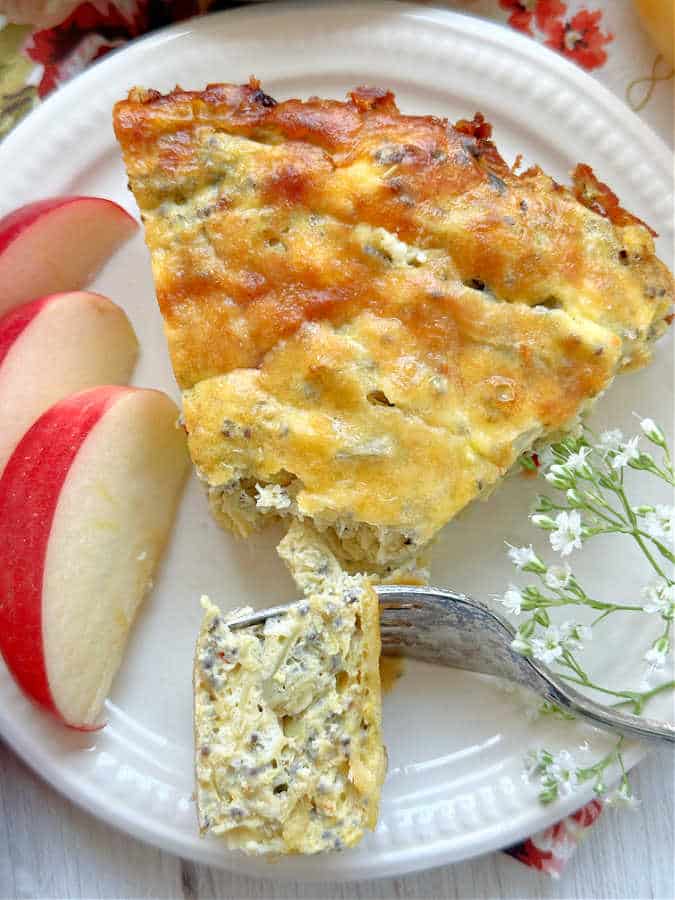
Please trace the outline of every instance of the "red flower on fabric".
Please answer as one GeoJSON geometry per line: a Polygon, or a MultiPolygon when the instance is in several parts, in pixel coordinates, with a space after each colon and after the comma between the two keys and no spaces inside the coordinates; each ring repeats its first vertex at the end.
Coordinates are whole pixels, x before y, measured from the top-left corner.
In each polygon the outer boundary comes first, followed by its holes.
{"type": "Polygon", "coordinates": [[[604,47],[614,39],[612,34],[602,32],[599,25],[602,18],[602,11],[598,10],[591,12],[587,10],[581,10],[569,21],[554,20],[550,22],[546,30],[548,37],[546,45],[562,53],[588,70],[594,69],[603,65],[607,59],[607,54],[604,47]]]}
{"type": "Polygon", "coordinates": [[[507,23],[512,27],[533,37],[532,22],[534,18],[539,29],[545,30],[551,20],[556,17],[562,16],[566,11],[566,5],[560,0],[499,0],[500,7],[511,12],[507,23]]]}
{"type": "Polygon", "coordinates": [[[150,26],[148,12],[149,0],[118,0],[114,3],[95,1],[81,4],[62,22],[55,27],[34,32],[24,50],[30,58],[45,66],[38,89],[39,96],[43,97],[56,87],[84,69],[87,65],[113,48],[142,33],[150,26]]]}
{"type": "Polygon", "coordinates": [[[603,805],[599,800],[595,799],[570,816],[580,827],[587,828],[593,825],[603,811],[603,805]]]}
{"type": "Polygon", "coordinates": [[[37,31],[32,35],[24,49],[28,57],[45,66],[37,92],[42,97],[83,70],[88,65],[112,49],[149,30],[204,11],[206,4],[197,0],[92,0],[77,6],[63,22],[54,27],[37,31]]]}
{"type": "Polygon", "coordinates": [[[561,18],[567,12],[567,5],[559,0],[538,0],[535,10],[535,18],[537,26],[541,31],[546,31],[554,21],[561,18]]]}
{"type": "Polygon", "coordinates": [[[504,852],[516,859],[520,862],[529,867],[542,871],[547,871],[553,860],[553,853],[549,850],[542,850],[536,846],[532,839],[528,838],[519,844],[509,848],[506,848],[504,852]]]}
{"type": "Polygon", "coordinates": [[[558,877],[564,868],[565,862],[580,840],[582,831],[592,826],[602,812],[603,806],[601,801],[594,799],[573,814],[541,832],[503,851],[528,866],[547,873],[553,877],[558,877]]]}
{"type": "Polygon", "coordinates": [[[533,32],[531,26],[534,14],[534,9],[536,5],[536,0],[499,0],[499,4],[501,8],[512,12],[508,20],[508,24],[515,29],[532,36],[533,32]]]}

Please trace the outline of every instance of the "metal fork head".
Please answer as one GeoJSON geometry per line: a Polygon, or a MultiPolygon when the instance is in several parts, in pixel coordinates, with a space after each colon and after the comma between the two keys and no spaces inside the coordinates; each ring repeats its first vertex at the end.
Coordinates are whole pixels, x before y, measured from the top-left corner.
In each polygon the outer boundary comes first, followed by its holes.
{"type": "Polygon", "coordinates": [[[409,656],[429,662],[504,678],[533,691],[543,698],[578,716],[631,738],[675,742],[675,725],[622,712],[594,702],[571,687],[540,663],[515,651],[511,647],[516,632],[509,622],[484,604],[460,594],[430,587],[379,585],[376,589],[380,600],[382,649],[384,654],[409,656]]]}
{"type": "MultiPolygon", "coordinates": [[[[428,586],[378,585],[374,588],[379,596],[382,651],[386,655],[408,656],[432,663],[503,678],[533,691],[546,700],[594,724],[630,737],[654,741],[675,742],[675,724],[634,716],[594,702],[575,690],[540,663],[513,650],[511,645],[516,633],[508,621],[484,604],[463,595],[428,586]]],[[[230,628],[237,629],[263,623],[269,618],[285,613],[289,606],[279,606],[248,615],[228,624],[230,628]]]]}

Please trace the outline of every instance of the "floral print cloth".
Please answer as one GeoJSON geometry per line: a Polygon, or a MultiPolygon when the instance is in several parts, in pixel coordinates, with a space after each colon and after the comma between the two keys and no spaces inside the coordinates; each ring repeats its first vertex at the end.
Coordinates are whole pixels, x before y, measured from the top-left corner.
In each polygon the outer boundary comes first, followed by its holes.
{"type": "MultiPolygon", "coordinates": [[[[0,2],[0,139],[44,97],[111,50],[148,31],[196,15],[242,4],[215,0],[92,0],[80,4],[75,0],[35,0],[0,2]]],[[[503,23],[561,54],[599,78],[643,117],[666,142],[673,141],[672,70],[653,48],[642,29],[630,0],[456,0],[438,0],[428,5],[445,6],[503,23]]],[[[593,825],[602,812],[602,804],[595,799],[574,814],[505,852],[528,866],[558,877],[585,831],[593,825]]]]}
{"type": "Polygon", "coordinates": [[[652,44],[638,17],[633,0],[456,0],[450,2],[430,3],[454,8],[462,12],[481,16],[504,23],[568,58],[600,81],[635,111],[669,146],[673,145],[673,70],[652,44]]]}

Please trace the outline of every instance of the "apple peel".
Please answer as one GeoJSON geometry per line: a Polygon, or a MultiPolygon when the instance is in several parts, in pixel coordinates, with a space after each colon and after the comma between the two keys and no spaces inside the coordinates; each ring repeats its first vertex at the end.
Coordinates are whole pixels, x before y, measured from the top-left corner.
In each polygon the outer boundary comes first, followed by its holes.
{"type": "Polygon", "coordinates": [[[108,199],[82,196],[63,196],[40,200],[17,209],[0,219],[0,315],[19,304],[47,294],[81,289],[87,285],[117,248],[132,236],[139,226],[136,220],[119,205],[108,199]]]}
{"type": "Polygon", "coordinates": [[[56,402],[73,393],[102,384],[126,384],[131,376],[138,356],[138,342],[126,314],[110,300],[100,295],[87,292],[74,292],[48,296],[17,307],[0,319],[0,473],[16,445],[28,428],[42,413],[56,402]]]}
{"type": "Polygon", "coordinates": [[[123,655],[129,630],[166,544],[188,465],[185,436],[176,425],[178,411],[173,401],[159,391],[106,385],[73,395],[51,407],[28,431],[9,460],[0,481],[0,650],[17,683],[32,699],[73,728],[87,730],[98,728],[102,707],[123,655]]]}

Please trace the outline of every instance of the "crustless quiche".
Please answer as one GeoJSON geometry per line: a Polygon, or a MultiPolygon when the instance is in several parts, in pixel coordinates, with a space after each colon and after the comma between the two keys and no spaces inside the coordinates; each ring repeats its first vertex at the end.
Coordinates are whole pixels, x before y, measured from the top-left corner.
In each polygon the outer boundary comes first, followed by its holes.
{"type": "Polygon", "coordinates": [[[279,548],[306,597],[264,624],[237,630],[231,627],[233,620],[252,610],[237,610],[227,618],[204,597],[205,616],[197,645],[194,670],[197,803],[201,833],[220,836],[229,847],[255,854],[310,853],[339,850],[355,845],[377,822],[380,790],[387,763],[381,735],[380,648],[378,599],[365,577],[346,575],[325,544],[303,525],[295,524],[279,548]]]}
{"type": "Polygon", "coordinates": [[[586,165],[576,168],[571,189],[560,185],[535,166],[521,173],[501,159],[482,116],[450,126],[443,118],[401,115],[389,91],[359,87],[343,102],[313,98],[276,103],[253,80],[247,85],[210,85],[203,92],[135,90],[115,107],[114,122],[132,189],[140,207],[175,373],[183,393],[184,420],[193,461],[208,489],[215,516],[241,535],[280,515],[313,524],[347,566],[386,573],[415,559],[438,530],[473,499],[490,491],[523,450],[575,425],[581,412],[608,387],[616,373],[644,366],[669,317],[673,288],[670,273],[656,257],[650,228],[626,211],[586,165]]]}

